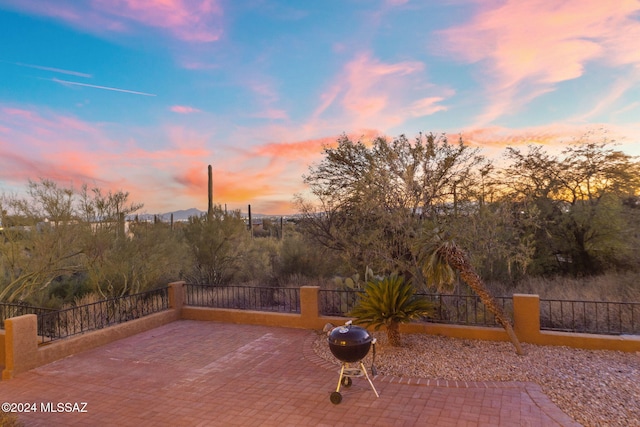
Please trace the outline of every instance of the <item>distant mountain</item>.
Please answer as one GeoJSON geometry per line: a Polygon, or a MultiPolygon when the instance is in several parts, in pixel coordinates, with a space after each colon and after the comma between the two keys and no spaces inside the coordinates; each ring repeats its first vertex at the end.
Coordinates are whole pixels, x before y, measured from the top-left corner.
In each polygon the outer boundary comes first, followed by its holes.
{"type": "Polygon", "coordinates": [[[158,217],[161,221],[165,222],[169,222],[171,219],[171,215],[173,214],[174,221],[186,221],[190,217],[195,216],[199,216],[207,212],[194,208],[189,208],[191,209],[181,210],[159,214],[151,214],[147,213],[137,214],[131,215],[126,218],[129,220],[135,220],[136,218],[141,221],[153,221],[154,217],[158,217]]]}
{"type": "Polygon", "coordinates": [[[189,218],[195,216],[200,216],[207,213],[196,208],[189,208],[191,209],[181,210],[165,213],[161,215],[163,221],[169,221],[171,217],[172,213],[175,221],[185,221],[189,218]]]}
{"type": "MultiPolygon", "coordinates": [[[[174,221],[185,221],[194,216],[200,216],[206,214],[206,211],[203,211],[196,208],[190,208],[190,209],[168,212],[161,214],[151,214],[147,213],[127,216],[127,220],[135,220],[136,216],[141,221],[152,221],[156,216],[163,222],[170,222],[172,213],[174,221]]],[[[287,215],[272,215],[256,213],[252,213],[252,219],[273,218],[277,218],[283,216],[294,218],[299,216],[299,214],[287,215]]],[[[247,212],[242,212],[241,215],[243,218],[247,218],[247,212]]]]}

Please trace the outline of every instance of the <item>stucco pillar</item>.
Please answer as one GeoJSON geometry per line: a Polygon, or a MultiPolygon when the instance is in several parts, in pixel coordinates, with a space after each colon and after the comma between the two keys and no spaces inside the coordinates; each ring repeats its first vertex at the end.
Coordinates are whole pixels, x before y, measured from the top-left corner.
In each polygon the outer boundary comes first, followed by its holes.
{"type": "Polygon", "coordinates": [[[540,301],[538,295],[518,294],[513,294],[514,321],[514,330],[520,341],[532,343],[539,341],[540,335],[540,301]]]}
{"type": "Polygon", "coordinates": [[[184,291],[186,282],[182,281],[173,282],[168,285],[169,287],[168,293],[169,299],[169,307],[176,311],[177,320],[181,317],[181,311],[183,307],[185,298],[184,291]]]}
{"type": "Polygon", "coordinates": [[[37,366],[38,337],[37,332],[37,316],[33,314],[26,315],[10,318],[5,320],[5,368],[2,372],[2,379],[9,379],[19,373],[27,371],[37,366]]]}
{"type": "Polygon", "coordinates": [[[319,324],[319,286],[302,286],[300,289],[300,301],[301,319],[303,324],[302,326],[314,328],[319,324]]]}

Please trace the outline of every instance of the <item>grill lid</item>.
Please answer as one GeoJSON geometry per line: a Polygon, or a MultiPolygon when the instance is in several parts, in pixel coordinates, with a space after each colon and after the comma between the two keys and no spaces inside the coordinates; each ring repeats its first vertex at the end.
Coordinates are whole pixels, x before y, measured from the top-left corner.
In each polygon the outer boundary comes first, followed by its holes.
{"type": "Polygon", "coordinates": [[[353,325],[349,322],[343,326],[334,328],[330,333],[328,337],[328,341],[330,345],[345,347],[365,345],[371,343],[372,337],[367,330],[361,327],[353,325]]]}

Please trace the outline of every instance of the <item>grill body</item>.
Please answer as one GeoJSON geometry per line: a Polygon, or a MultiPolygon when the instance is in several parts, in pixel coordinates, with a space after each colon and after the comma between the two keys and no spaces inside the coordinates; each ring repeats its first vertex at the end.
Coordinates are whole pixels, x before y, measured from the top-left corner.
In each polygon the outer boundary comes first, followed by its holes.
{"type": "Polygon", "coordinates": [[[344,362],[354,363],[359,361],[365,357],[369,351],[373,339],[367,330],[361,327],[352,325],[346,325],[340,327],[334,328],[328,336],[328,341],[331,352],[336,358],[344,362]]]}

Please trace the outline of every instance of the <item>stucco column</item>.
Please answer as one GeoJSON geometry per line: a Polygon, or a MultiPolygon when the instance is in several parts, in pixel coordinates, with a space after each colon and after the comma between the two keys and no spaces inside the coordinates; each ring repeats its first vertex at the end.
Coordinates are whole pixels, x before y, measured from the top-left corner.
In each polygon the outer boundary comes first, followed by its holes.
{"type": "Polygon", "coordinates": [[[540,301],[538,295],[518,294],[513,294],[514,321],[514,330],[520,341],[534,343],[538,342],[540,338],[540,301]]]}
{"type": "Polygon", "coordinates": [[[19,373],[27,371],[37,366],[38,339],[37,330],[37,316],[33,314],[26,315],[10,318],[5,320],[5,368],[2,372],[2,379],[9,379],[19,373]]]}
{"type": "Polygon", "coordinates": [[[176,320],[181,318],[181,312],[184,304],[185,296],[184,294],[186,282],[182,281],[174,282],[168,284],[169,288],[168,292],[169,300],[169,307],[175,311],[176,315],[176,320]]]}
{"type": "Polygon", "coordinates": [[[183,307],[184,303],[184,289],[185,281],[179,281],[177,282],[173,282],[169,284],[169,290],[168,294],[169,298],[169,307],[179,310],[183,307]]]}
{"type": "Polygon", "coordinates": [[[314,328],[318,326],[319,322],[319,286],[302,286],[300,289],[300,303],[302,326],[307,327],[314,328]]]}

